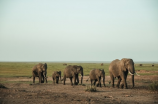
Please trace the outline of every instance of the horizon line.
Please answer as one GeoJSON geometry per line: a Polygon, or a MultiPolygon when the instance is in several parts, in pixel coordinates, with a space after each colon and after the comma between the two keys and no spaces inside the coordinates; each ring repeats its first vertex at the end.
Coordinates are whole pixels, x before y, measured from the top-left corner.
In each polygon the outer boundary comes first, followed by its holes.
{"type": "MultiPolygon", "coordinates": [[[[23,62],[27,62],[25,63],[30,62],[46,62],[50,63],[48,62],[53,63],[109,63],[113,61],[0,61],[1,62],[20,62],[18,63],[23,62]]],[[[136,63],[158,63],[158,61],[133,61],[136,63]]]]}

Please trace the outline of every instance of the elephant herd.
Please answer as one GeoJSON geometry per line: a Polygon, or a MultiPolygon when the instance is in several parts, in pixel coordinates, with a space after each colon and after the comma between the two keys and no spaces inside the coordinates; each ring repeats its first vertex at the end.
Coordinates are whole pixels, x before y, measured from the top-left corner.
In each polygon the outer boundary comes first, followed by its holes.
{"type": "MultiPolygon", "coordinates": [[[[126,81],[128,73],[131,74],[132,83],[132,87],[134,87],[134,74],[139,75],[135,72],[134,63],[132,59],[130,59],[124,58],[120,60],[118,59],[112,61],[109,66],[109,72],[111,80],[112,87],[114,87],[114,80],[117,76],[118,80],[118,83],[117,81],[116,87],[118,87],[119,89],[120,83],[122,80],[121,87],[127,89],[127,83],[126,81]]],[[[63,74],[63,79],[61,79],[61,71],[54,71],[52,75],[53,83],[58,83],[60,77],[60,81],[63,81],[64,86],[65,84],[66,78],[69,78],[71,83],[71,85],[78,85],[79,83],[79,74],[81,74],[81,83],[82,85],[83,77],[83,67],[81,66],[73,65],[69,65],[64,69],[63,74]]],[[[36,65],[35,65],[32,70],[33,79],[33,83],[35,83],[35,77],[39,77],[39,83],[44,83],[45,80],[47,84],[47,66],[46,62],[45,64],[40,63],[36,65]]],[[[88,79],[90,79],[91,83],[91,85],[95,85],[98,80],[97,86],[100,86],[101,88],[101,76],[103,79],[103,84],[105,87],[105,73],[104,69],[94,69],[90,71],[89,77],[86,81],[88,81],[88,79]]]]}

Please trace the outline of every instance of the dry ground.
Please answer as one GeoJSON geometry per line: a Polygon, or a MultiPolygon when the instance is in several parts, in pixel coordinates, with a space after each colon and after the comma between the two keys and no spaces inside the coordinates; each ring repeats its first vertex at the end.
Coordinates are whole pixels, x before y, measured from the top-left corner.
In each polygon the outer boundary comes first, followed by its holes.
{"type": "MultiPolygon", "coordinates": [[[[47,83],[41,84],[35,83],[37,84],[22,83],[14,82],[17,81],[27,81],[32,83],[32,78],[23,77],[11,78],[0,78],[0,81],[13,81],[13,83],[4,83],[2,84],[8,88],[0,88],[0,104],[61,104],[85,104],[83,103],[90,104],[141,104],[158,104],[158,93],[148,90],[148,85],[153,82],[151,81],[158,80],[158,76],[135,76],[135,88],[131,89],[131,79],[129,75],[127,79],[128,89],[112,88],[110,87],[109,83],[110,77],[106,75],[106,86],[108,87],[100,87],[102,88],[97,87],[97,92],[85,92],[86,86],[80,85],[75,86],[71,86],[70,83],[69,79],[67,79],[66,84],[66,85],[61,84],[63,83],[57,84],[47,83]]],[[[84,76],[83,84],[88,85],[90,85],[90,81],[86,83],[86,78],[87,80],[88,76],[84,76]]],[[[52,81],[51,77],[50,76],[47,80],[52,81]]]]}

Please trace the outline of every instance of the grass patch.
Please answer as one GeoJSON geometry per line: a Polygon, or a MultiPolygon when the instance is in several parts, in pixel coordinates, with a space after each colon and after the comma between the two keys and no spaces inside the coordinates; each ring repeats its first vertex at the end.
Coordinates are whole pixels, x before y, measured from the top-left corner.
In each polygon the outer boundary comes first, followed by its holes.
{"type": "Polygon", "coordinates": [[[154,81],[153,83],[149,85],[149,89],[153,91],[158,91],[158,81],[154,81]]]}
{"type": "Polygon", "coordinates": [[[90,85],[91,86],[86,86],[86,87],[85,91],[88,92],[96,92],[96,86],[92,86],[90,85]]]}

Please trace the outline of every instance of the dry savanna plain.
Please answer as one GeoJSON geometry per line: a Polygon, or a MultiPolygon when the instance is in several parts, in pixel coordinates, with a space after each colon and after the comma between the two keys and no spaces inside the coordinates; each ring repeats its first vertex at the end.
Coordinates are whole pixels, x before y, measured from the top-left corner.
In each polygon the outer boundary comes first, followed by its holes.
{"type": "MultiPolygon", "coordinates": [[[[59,82],[59,84],[53,84],[52,81],[52,75],[53,71],[62,71],[62,77],[63,75],[63,71],[66,66],[61,63],[47,63],[48,67],[47,72],[48,79],[48,83],[44,83],[40,84],[38,82],[38,78],[36,78],[36,80],[35,84],[33,84],[31,68],[38,63],[32,62],[25,62],[27,63],[19,62],[0,62],[0,104],[158,104],[158,89],[156,85],[158,85],[158,64],[154,64],[154,66],[151,65],[153,64],[142,64],[142,66],[141,67],[139,62],[135,64],[135,68],[136,72],[141,76],[135,76],[135,87],[131,88],[132,84],[130,75],[128,75],[127,80],[128,89],[114,88],[111,87],[109,73],[108,71],[109,63],[103,63],[102,67],[100,63],[67,63],[67,65],[80,65],[83,67],[84,73],[83,80],[83,84],[76,85],[72,86],[70,84],[70,80],[66,78],[66,85],[63,85],[63,82],[59,82]],[[86,88],[90,86],[90,81],[86,82],[86,80],[88,77],[90,70],[91,70],[95,68],[99,68],[104,69],[106,74],[105,79],[105,81],[106,87],[102,86],[103,87],[96,87],[96,91],[94,92],[88,92],[87,93],[86,88]]],[[[117,79],[116,78],[115,81],[115,85],[117,81],[117,79]]]]}

